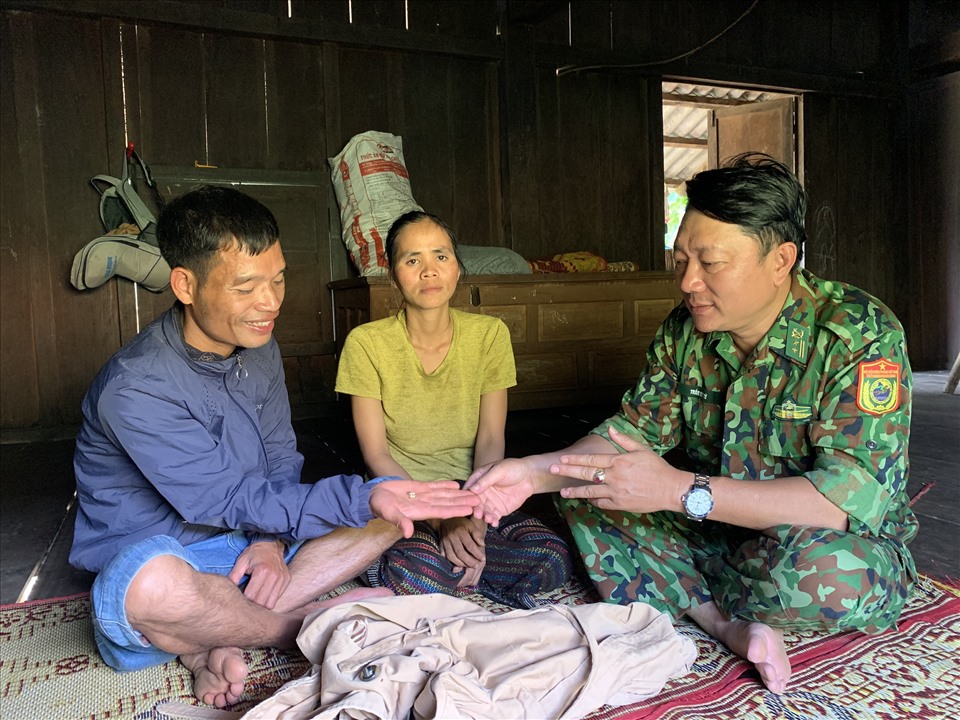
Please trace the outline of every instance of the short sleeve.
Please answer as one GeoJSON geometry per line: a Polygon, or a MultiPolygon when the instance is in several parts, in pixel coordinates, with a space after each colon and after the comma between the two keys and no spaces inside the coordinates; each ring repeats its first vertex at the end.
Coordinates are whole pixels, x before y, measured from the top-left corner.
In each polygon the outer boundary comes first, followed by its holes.
{"type": "Polygon", "coordinates": [[[484,349],[485,372],[481,389],[481,394],[509,388],[516,385],[516,370],[514,353],[508,329],[501,319],[496,319],[488,347],[484,349]]]}
{"type": "Polygon", "coordinates": [[[382,400],[382,382],[379,370],[379,361],[375,344],[371,342],[362,325],[349,332],[340,356],[335,387],[336,392],[356,396],[382,400]]]}

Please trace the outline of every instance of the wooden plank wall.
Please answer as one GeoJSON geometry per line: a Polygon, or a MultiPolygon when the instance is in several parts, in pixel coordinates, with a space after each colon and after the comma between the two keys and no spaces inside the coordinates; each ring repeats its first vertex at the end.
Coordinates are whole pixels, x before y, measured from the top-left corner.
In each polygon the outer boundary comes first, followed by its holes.
{"type": "Polygon", "coordinates": [[[942,76],[923,80],[912,87],[909,102],[913,131],[910,135],[911,156],[918,161],[910,168],[908,189],[910,213],[909,264],[908,287],[912,289],[910,293],[912,327],[910,357],[915,367],[950,368],[960,350],[960,124],[960,70],[942,76]]]}
{"type": "Polygon", "coordinates": [[[576,0],[570,3],[535,0],[336,0],[314,1],[167,0],[139,4],[114,0],[4,0],[0,23],[2,259],[2,430],[73,426],[85,388],[105,358],[170,303],[170,296],[138,292],[126,280],[112,280],[97,290],[77,293],[67,282],[73,254],[101,231],[89,178],[105,170],[118,175],[125,140],[133,140],[173,193],[200,179],[238,184],[270,205],[279,216],[295,290],[290,291],[279,328],[292,402],[300,413],[318,412],[333,395],[332,315],[325,282],[353,274],[339,239],[339,218],[325,162],[355,133],[372,128],[402,135],[414,195],[421,204],[449,220],[466,243],[510,247],[528,258],[585,249],[615,260],[634,259],[645,269],[660,268],[662,231],[660,84],[663,77],[792,89],[808,98],[805,165],[821,206],[830,209],[829,225],[812,245],[815,270],[860,283],[901,311],[910,293],[899,281],[907,216],[900,182],[906,162],[903,63],[904,12],[898,3],[713,0],[576,0]],[[732,31],[721,32],[749,9],[732,31]]]}

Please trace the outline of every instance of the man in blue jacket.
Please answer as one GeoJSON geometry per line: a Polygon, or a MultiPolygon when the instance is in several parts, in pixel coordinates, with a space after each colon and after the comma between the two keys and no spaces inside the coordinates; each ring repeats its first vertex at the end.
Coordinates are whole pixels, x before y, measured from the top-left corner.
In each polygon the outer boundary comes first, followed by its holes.
{"type": "Polygon", "coordinates": [[[293,647],[303,618],[318,606],[310,601],[363,570],[402,534],[410,537],[414,520],[468,515],[478,500],[453,482],[433,483],[339,475],[311,484],[299,483],[303,458],[296,448],[279,349],[272,335],[285,291],[285,265],[275,218],[261,203],[229,187],[202,186],[169,203],[158,220],[158,242],[171,270],[171,288],[178,302],[112,357],[87,390],[75,457],[79,507],[71,564],[99,573],[91,593],[96,641],[106,663],[119,670],[134,670],[179,658],[194,674],[196,697],[219,707],[238,700],[247,672],[240,647],[293,647]]]}

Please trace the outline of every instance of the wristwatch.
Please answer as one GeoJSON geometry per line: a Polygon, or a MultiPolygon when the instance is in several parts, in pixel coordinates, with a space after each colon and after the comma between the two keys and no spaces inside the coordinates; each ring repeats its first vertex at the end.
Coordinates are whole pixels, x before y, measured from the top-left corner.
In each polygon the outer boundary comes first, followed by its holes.
{"type": "Polygon", "coordinates": [[[701,521],[707,517],[714,507],[714,502],[710,485],[710,476],[698,473],[694,473],[694,482],[689,491],[682,496],[682,503],[688,518],[697,521],[701,521]]]}

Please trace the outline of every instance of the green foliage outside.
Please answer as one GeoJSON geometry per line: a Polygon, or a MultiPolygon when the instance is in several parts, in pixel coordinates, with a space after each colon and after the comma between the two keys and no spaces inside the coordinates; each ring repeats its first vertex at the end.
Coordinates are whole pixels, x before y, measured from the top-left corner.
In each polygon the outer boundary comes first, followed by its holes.
{"type": "Polygon", "coordinates": [[[671,190],[667,196],[666,209],[666,218],[665,249],[672,250],[675,238],[687,204],[687,196],[678,194],[675,190],[671,190]]]}

